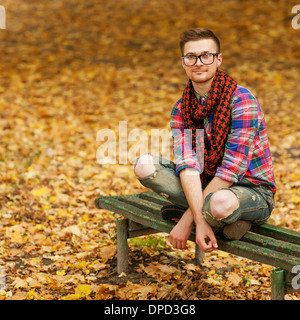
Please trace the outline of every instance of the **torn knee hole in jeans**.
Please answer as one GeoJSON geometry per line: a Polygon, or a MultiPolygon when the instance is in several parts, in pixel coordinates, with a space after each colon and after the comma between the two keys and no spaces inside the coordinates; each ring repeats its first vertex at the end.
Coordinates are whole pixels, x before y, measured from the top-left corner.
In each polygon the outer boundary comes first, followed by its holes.
{"type": "Polygon", "coordinates": [[[160,193],[160,194],[164,199],[168,199],[169,197],[170,196],[165,193],[160,193]]]}
{"type": "Polygon", "coordinates": [[[224,218],[218,218],[214,217],[210,211],[203,211],[203,215],[205,219],[211,219],[215,221],[220,221],[221,223],[223,219],[226,219],[224,218]]]}
{"type": "Polygon", "coordinates": [[[153,174],[149,176],[149,179],[154,179],[156,177],[157,173],[156,169],[154,173],[153,171],[153,174]]]}
{"type": "Polygon", "coordinates": [[[138,179],[141,180],[150,179],[150,180],[154,179],[157,175],[157,170],[154,171],[154,172],[149,175],[141,177],[138,176],[138,179]]]}

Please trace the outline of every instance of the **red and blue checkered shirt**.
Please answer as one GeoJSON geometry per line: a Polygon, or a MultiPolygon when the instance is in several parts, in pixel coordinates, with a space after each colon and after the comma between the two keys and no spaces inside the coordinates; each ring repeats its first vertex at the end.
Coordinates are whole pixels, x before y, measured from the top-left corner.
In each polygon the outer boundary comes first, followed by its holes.
{"type": "MultiPolygon", "coordinates": [[[[230,109],[231,107],[231,129],[225,147],[224,155],[221,166],[217,168],[215,176],[229,182],[236,183],[244,178],[256,184],[264,184],[270,187],[274,194],[276,191],[276,187],[272,162],[265,124],[264,115],[258,101],[249,90],[238,85],[231,98],[230,109]]],[[[185,137],[186,130],[181,111],[181,98],[175,105],[172,110],[170,123],[173,139],[173,146],[174,158],[176,166],[176,173],[179,177],[179,172],[183,169],[188,167],[197,169],[201,174],[203,170],[203,163],[198,159],[201,159],[192,148],[189,139],[185,137]]],[[[203,120],[204,134],[204,141],[209,149],[210,147],[210,133],[212,125],[213,113],[203,120]]],[[[208,94],[203,97],[198,97],[199,101],[204,104],[208,94]]]]}

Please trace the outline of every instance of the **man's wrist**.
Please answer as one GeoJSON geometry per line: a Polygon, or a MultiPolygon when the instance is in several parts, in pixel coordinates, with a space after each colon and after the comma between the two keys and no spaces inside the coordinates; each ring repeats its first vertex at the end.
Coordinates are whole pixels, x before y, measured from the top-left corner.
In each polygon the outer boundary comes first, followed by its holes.
{"type": "Polygon", "coordinates": [[[196,225],[198,224],[202,224],[205,219],[201,211],[200,213],[196,213],[194,216],[194,221],[196,225]]]}

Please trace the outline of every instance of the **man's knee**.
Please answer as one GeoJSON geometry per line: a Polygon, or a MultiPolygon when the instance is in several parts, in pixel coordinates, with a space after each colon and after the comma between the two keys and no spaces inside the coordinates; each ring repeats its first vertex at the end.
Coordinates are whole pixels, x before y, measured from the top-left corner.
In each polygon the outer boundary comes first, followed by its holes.
{"type": "Polygon", "coordinates": [[[232,191],[228,190],[218,190],[211,196],[210,203],[210,208],[211,214],[214,218],[218,219],[222,219],[227,217],[235,211],[239,206],[239,202],[237,197],[232,191]]]}
{"type": "Polygon", "coordinates": [[[144,154],[138,158],[134,169],[135,175],[139,178],[144,178],[155,173],[156,169],[154,165],[154,160],[152,155],[148,154],[144,154]]]}

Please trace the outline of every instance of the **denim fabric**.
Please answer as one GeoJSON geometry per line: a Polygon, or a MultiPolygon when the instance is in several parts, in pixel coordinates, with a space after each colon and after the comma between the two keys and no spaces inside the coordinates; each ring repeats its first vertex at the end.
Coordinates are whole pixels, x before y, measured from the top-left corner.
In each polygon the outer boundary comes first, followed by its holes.
{"type": "MultiPolygon", "coordinates": [[[[203,208],[203,215],[207,222],[211,225],[212,229],[216,232],[223,228],[225,225],[230,224],[238,220],[246,220],[251,221],[255,226],[263,223],[269,218],[274,206],[274,194],[270,188],[261,184],[255,184],[243,178],[241,181],[227,188],[222,188],[232,191],[237,197],[239,201],[239,206],[232,214],[225,218],[221,219],[217,219],[212,216],[210,208],[210,200],[213,192],[206,196],[203,208]]],[[[154,161],[154,165],[156,169],[154,173],[144,178],[138,178],[142,185],[150,189],[181,208],[187,209],[189,206],[185,196],[181,185],[180,178],[176,176],[176,166],[174,163],[156,155],[152,155],[154,161]]]]}
{"type": "MultiPolygon", "coordinates": [[[[179,177],[176,176],[176,165],[171,161],[169,161],[161,157],[155,155],[151,155],[153,158],[154,165],[156,169],[154,173],[144,178],[138,178],[141,184],[155,192],[176,205],[186,210],[189,206],[183,191],[179,177]]],[[[139,159],[139,158],[135,161],[135,166],[139,159]]]]}

